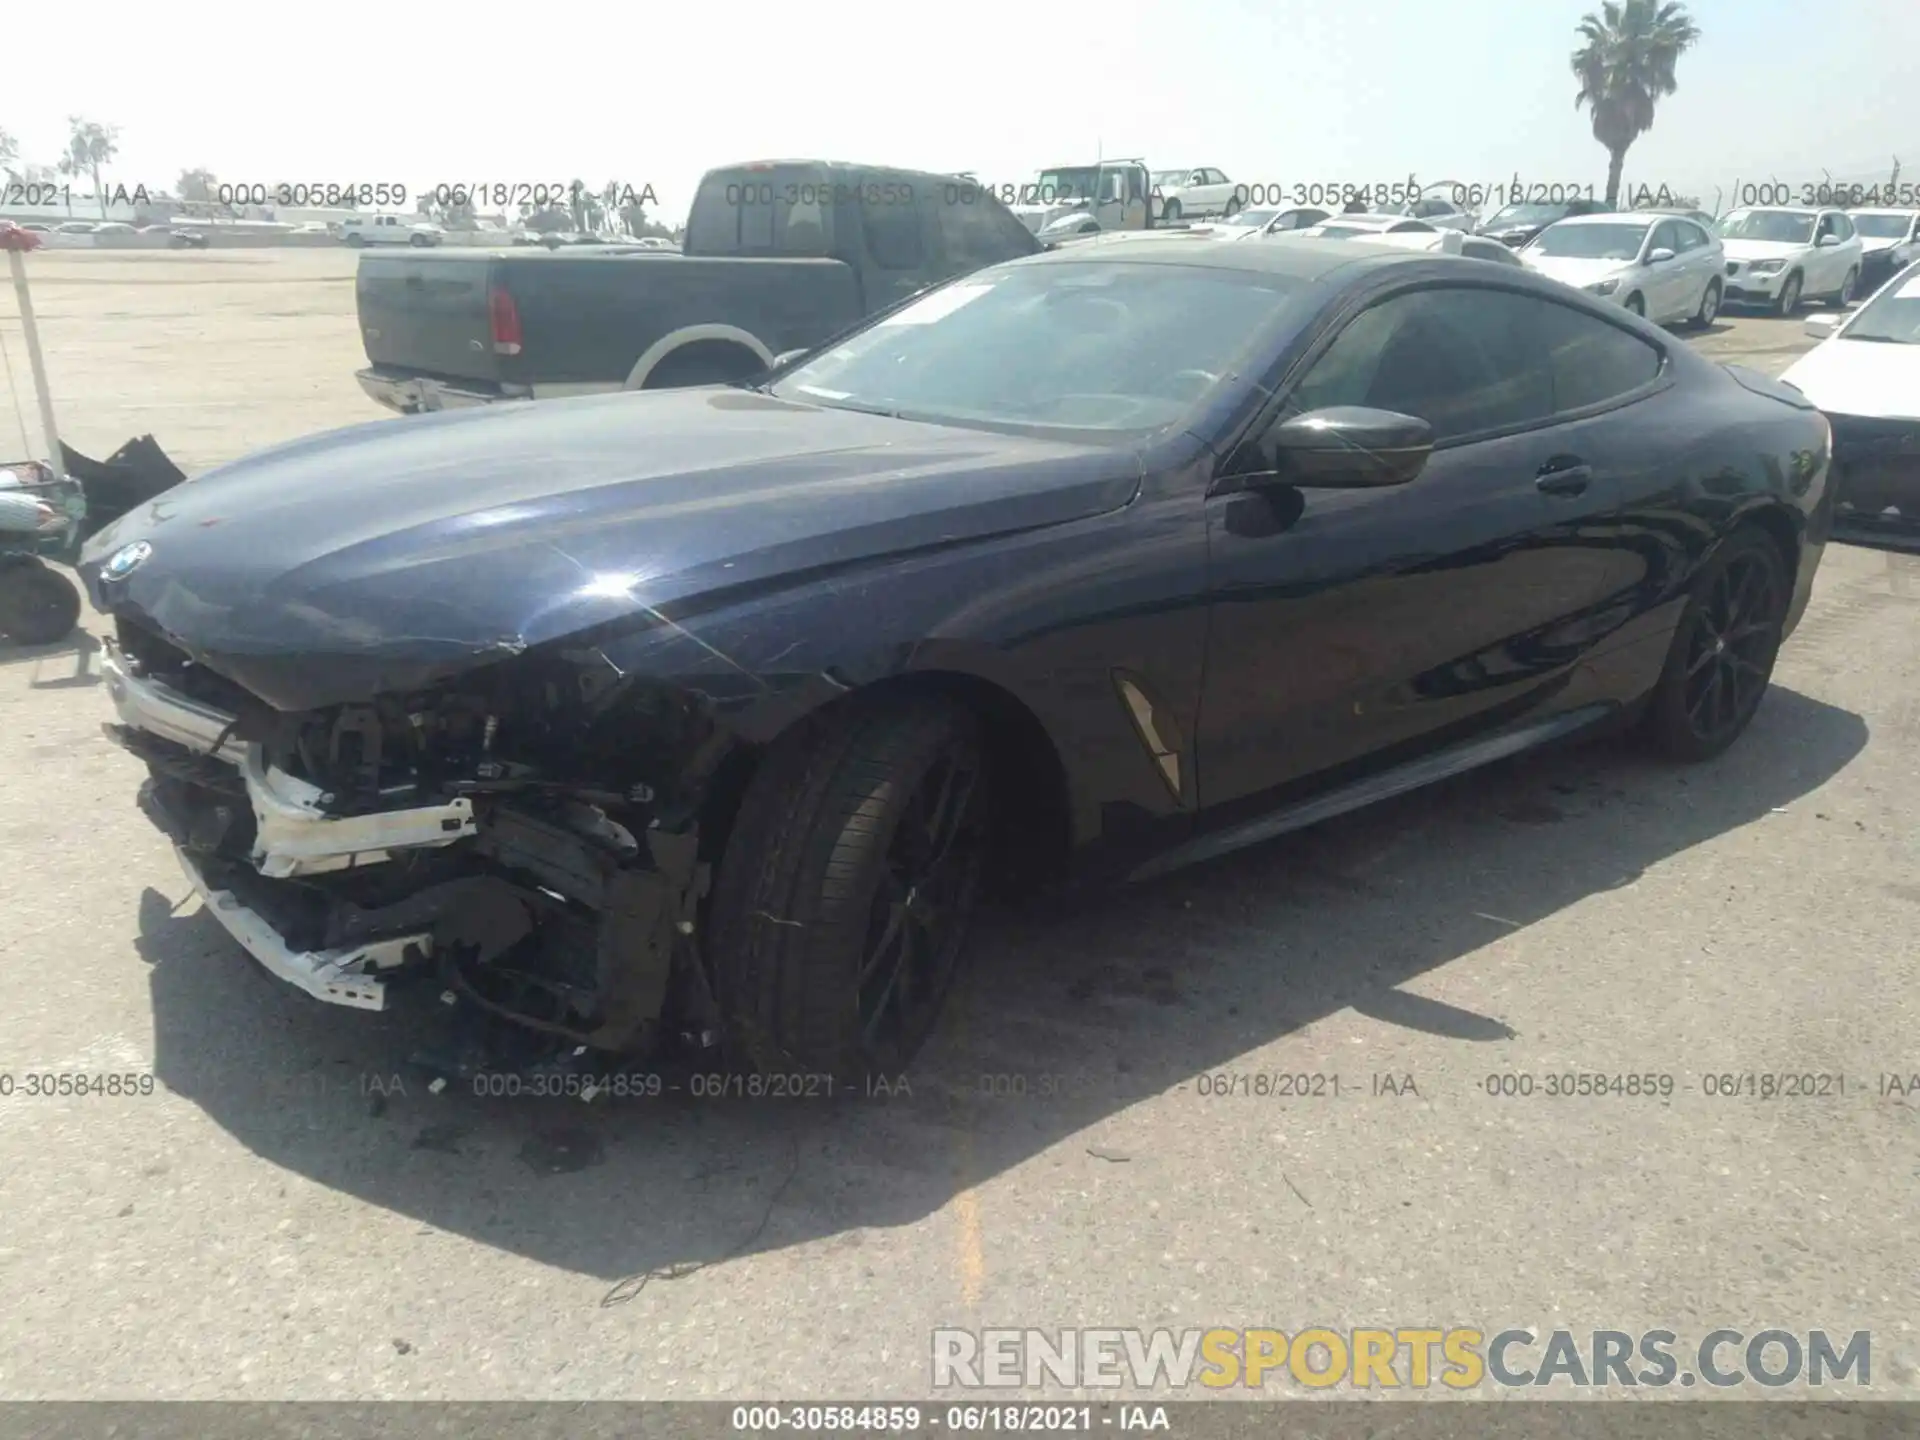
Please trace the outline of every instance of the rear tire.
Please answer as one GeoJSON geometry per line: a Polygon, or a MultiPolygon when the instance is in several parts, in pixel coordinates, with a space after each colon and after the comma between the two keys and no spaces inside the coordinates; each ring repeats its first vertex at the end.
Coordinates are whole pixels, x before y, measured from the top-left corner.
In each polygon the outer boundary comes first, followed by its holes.
{"type": "Polygon", "coordinates": [[[1658,753],[1676,761],[1701,762],[1722,753],[1744,732],[1765,695],[1779,648],[1792,584],[1779,550],[1769,535],[1750,525],[1734,531],[1698,576],[1679,622],[1666,663],[1641,723],[1643,739],[1658,753]]]}
{"type": "Polygon", "coordinates": [[[29,564],[10,564],[0,571],[0,632],[21,646],[53,644],[71,633],[80,619],[81,599],[78,589],[64,576],[35,561],[29,564]]]}
{"type": "Polygon", "coordinates": [[[736,1056],[755,1071],[825,1073],[848,1083],[904,1068],[930,1033],[953,980],[980,886],[985,854],[987,783],[980,733],[971,714],[942,700],[913,698],[861,703],[775,743],[747,790],[720,864],[710,925],[716,986],[736,1056]]]}
{"type": "Polygon", "coordinates": [[[1852,301],[1858,282],[1858,270],[1849,268],[1840,288],[1833,297],[1836,308],[1844,309],[1852,301]]]}
{"type": "Polygon", "coordinates": [[[1711,328],[1720,310],[1722,295],[1722,288],[1718,279],[1709,282],[1704,292],[1699,306],[1690,322],[1693,329],[1703,331],[1711,328]]]}

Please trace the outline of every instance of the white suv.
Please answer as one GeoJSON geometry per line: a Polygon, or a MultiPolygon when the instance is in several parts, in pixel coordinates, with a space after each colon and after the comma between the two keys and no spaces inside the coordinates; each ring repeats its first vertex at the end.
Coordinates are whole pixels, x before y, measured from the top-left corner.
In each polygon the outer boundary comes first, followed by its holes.
{"type": "Polygon", "coordinates": [[[1863,246],[1848,215],[1842,210],[1793,207],[1760,207],[1735,210],[1719,223],[1726,259],[1726,303],[1764,305],[1782,316],[1791,314],[1803,298],[1817,297],[1843,307],[1854,297],[1863,265],[1863,246]]]}

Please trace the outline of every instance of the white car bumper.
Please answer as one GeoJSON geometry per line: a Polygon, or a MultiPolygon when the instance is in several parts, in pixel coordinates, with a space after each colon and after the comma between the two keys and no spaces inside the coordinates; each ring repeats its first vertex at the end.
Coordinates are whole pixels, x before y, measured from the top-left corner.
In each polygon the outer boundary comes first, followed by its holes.
{"type": "MultiPolygon", "coordinates": [[[[233,739],[236,718],[157,681],[138,676],[109,641],[103,665],[104,682],[123,725],[234,767],[242,780],[257,826],[250,862],[263,877],[286,879],[383,862],[402,851],[441,848],[476,834],[472,802],[464,796],[439,804],[344,817],[328,816],[321,808],[321,791],[265,762],[261,746],[233,739]]],[[[230,891],[214,885],[186,849],[175,846],[184,870],[211,914],[270,972],[323,1001],[365,1009],[384,1008],[384,990],[377,973],[431,953],[431,934],[425,931],[332,950],[302,951],[289,947],[270,923],[230,891]]]]}

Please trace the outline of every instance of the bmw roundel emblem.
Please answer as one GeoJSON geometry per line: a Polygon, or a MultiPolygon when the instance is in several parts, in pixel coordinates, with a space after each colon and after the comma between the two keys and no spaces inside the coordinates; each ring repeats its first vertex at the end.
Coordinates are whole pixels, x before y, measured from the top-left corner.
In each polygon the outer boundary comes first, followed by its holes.
{"type": "Polygon", "coordinates": [[[131,543],[117,550],[104,564],[101,571],[103,578],[110,580],[121,580],[134,571],[150,556],[153,548],[149,542],[143,540],[131,543]]]}

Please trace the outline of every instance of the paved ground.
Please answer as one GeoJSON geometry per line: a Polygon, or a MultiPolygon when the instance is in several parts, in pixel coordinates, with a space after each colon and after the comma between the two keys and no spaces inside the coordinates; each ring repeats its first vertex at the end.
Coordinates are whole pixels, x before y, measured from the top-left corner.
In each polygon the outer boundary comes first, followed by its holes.
{"type": "MultiPolygon", "coordinates": [[[[1920,1128],[1913,1100],[1877,1094],[1882,1074],[1920,1071],[1915,1001],[1920,789],[1920,565],[1836,549],[1753,731],[1719,763],[1676,774],[1609,745],[1511,764],[1074,912],[995,918],[910,1094],[812,1106],[667,1100],[587,1107],[384,1090],[407,1046],[392,1024],[311,1004],[269,980],[192,907],[164,844],[132,807],[137,765],[105,742],[91,645],[0,655],[0,1071],[17,1078],[0,1105],[0,1393],[13,1397],[395,1398],[925,1395],[931,1326],[1440,1325],[1710,1329],[1872,1329],[1875,1394],[1919,1392],[1911,1225],[1920,1128]],[[1492,1098],[1485,1076],[1570,1070],[1675,1075],[1668,1100],[1492,1098]],[[1768,1100],[1707,1096],[1702,1076],[1724,1072],[1842,1074],[1846,1095],[1768,1100]],[[1338,1100],[1205,1096],[1209,1075],[1337,1074],[1338,1100]],[[153,1095],[26,1099],[30,1071],[152,1074],[153,1095]],[[1374,1075],[1412,1076],[1418,1094],[1372,1095],[1374,1075]]],[[[69,435],[94,455],[148,429],[189,468],[377,412],[355,390],[350,257],[323,253],[36,257],[36,289],[69,435]]],[[[1701,343],[1775,373],[1805,345],[1795,324],[1734,320],[1701,343]]]]}

